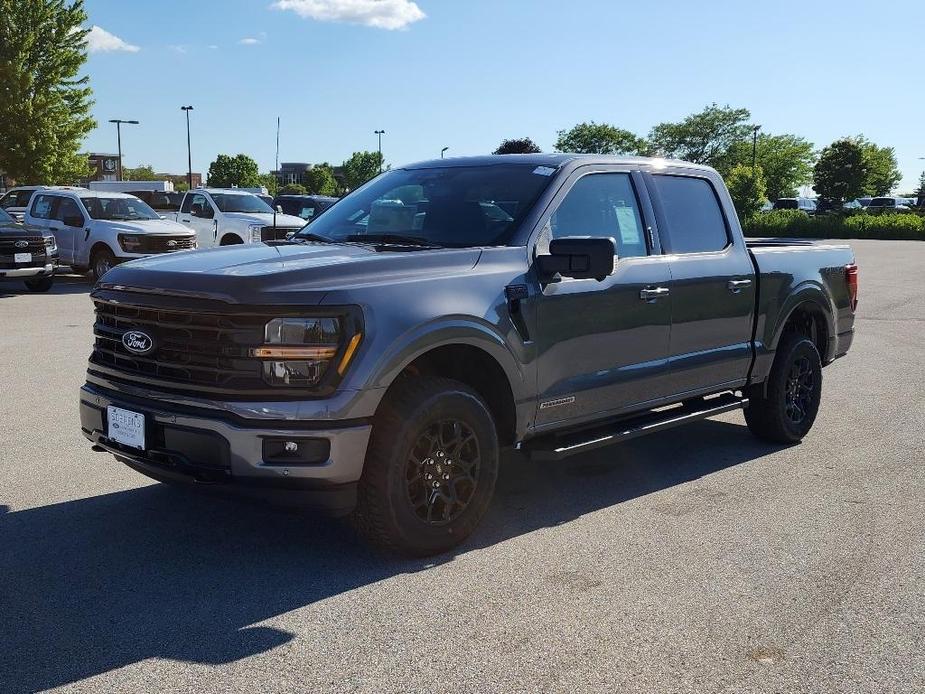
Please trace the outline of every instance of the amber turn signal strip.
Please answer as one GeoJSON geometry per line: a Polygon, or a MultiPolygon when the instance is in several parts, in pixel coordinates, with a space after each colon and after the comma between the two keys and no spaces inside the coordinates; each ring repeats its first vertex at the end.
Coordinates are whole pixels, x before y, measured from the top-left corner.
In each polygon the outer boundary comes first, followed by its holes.
{"type": "Polygon", "coordinates": [[[279,346],[264,346],[251,349],[251,356],[266,359],[293,360],[330,360],[337,354],[337,346],[287,346],[281,345],[279,346]]]}
{"type": "Polygon", "coordinates": [[[337,369],[339,375],[343,375],[347,367],[352,359],[359,344],[362,338],[362,333],[356,333],[350,340],[337,369]]]}

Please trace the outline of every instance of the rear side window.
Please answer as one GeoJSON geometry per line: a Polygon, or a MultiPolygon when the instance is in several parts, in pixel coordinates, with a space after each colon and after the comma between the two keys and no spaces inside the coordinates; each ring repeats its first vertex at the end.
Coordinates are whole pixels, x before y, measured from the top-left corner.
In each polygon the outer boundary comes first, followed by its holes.
{"type": "Polygon", "coordinates": [[[664,175],[653,175],[654,180],[667,222],[672,253],[692,253],[718,251],[729,245],[729,238],[724,217],[712,185],[705,179],[700,178],[664,175]]]}
{"type": "Polygon", "coordinates": [[[44,194],[40,194],[35,196],[30,212],[31,216],[40,219],[53,219],[53,210],[56,196],[44,194]]]}
{"type": "Polygon", "coordinates": [[[4,209],[12,207],[26,208],[28,205],[34,190],[20,190],[18,191],[12,191],[6,194],[0,201],[0,206],[4,209]]]}

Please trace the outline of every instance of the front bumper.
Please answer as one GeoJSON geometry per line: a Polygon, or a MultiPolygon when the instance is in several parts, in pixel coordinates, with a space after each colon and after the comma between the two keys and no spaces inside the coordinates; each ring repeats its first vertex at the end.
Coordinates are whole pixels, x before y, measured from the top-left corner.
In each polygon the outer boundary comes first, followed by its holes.
{"type": "Polygon", "coordinates": [[[47,263],[41,266],[4,268],[0,268],[0,278],[26,278],[50,276],[54,274],[56,265],[53,263],[47,263]]]}
{"type": "Polygon", "coordinates": [[[80,390],[80,414],[82,434],[96,446],[111,453],[120,461],[139,472],[160,481],[188,485],[223,493],[259,498],[278,503],[301,505],[323,509],[336,515],[349,513],[356,504],[356,485],[361,475],[372,425],[366,420],[332,421],[284,421],[250,420],[224,413],[173,405],[168,402],[124,396],[87,384],[80,390]],[[107,408],[109,404],[146,415],[146,450],[142,451],[118,444],[107,436],[107,408]],[[322,453],[309,463],[264,459],[265,443],[269,441],[294,440],[322,453]]]}

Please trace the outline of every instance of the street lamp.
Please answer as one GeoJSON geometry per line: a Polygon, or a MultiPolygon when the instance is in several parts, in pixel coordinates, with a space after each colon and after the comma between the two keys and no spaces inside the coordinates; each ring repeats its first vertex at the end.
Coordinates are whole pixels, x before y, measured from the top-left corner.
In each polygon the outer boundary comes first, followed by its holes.
{"type": "Polygon", "coordinates": [[[761,128],[761,125],[753,125],[753,141],[752,164],[752,177],[754,181],[756,166],[757,140],[758,133],[761,128]]]}
{"type": "Polygon", "coordinates": [[[139,124],[139,121],[135,120],[110,119],[109,122],[117,124],[117,131],[118,153],[119,164],[118,177],[121,182],[123,179],[122,153],[121,144],[121,124],[139,124]]]}
{"type": "Polygon", "coordinates": [[[450,148],[447,146],[441,149],[440,156],[443,160],[445,152],[450,148]]]}
{"type": "Polygon", "coordinates": [[[188,188],[192,191],[192,177],[191,154],[189,113],[194,107],[190,105],[188,106],[181,106],[181,110],[185,111],[186,116],[187,132],[188,156],[188,188]]]}
{"type": "Polygon", "coordinates": [[[373,134],[377,134],[378,138],[378,144],[379,166],[379,173],[382,173],[383,160],[382,159],[382,149],[381,144],[382,136],[386,132],[383,130],[375,130],[373,134]]]}

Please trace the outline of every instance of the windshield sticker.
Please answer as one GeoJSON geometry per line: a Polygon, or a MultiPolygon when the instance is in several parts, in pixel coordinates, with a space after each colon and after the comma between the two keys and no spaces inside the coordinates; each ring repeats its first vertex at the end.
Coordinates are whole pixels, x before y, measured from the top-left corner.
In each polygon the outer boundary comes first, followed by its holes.
{"type": "Polygon", "coordinates": [[[532,173],[538,175],[549,176],[555,173],[556,169],[552,167],[544,166],[539,166],[534,169],[532,173]]]}

